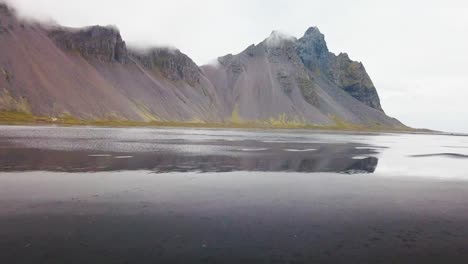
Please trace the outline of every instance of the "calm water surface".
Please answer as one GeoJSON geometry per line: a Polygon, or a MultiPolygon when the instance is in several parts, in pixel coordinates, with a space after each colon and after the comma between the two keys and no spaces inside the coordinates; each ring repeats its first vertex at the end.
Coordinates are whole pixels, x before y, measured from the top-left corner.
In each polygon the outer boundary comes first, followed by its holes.
{"type": "Polygon", "coordinates": [[[295,130],[281,130],[270,132],[249,130],[122,128],[0,127],[0,263],[417,263],[468,263],[468,137],[457,136],[360,133],[329,133],[295,130]]]}

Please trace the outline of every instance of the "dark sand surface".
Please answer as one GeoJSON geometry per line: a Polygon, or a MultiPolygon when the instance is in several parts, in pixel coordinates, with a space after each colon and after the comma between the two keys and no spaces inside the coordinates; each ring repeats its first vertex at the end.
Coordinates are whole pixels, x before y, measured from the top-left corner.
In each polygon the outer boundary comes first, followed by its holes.
{"type": "MultiPolygon", "coordinates": [[[[468,263],[468,182],[464,176],[468,165],[465,159],[431,155],[448,152],[446,146],[466,146],[468,142],[464,137],[378,134],[328,134],[300,132],[276,132],[204,130],[146,130],[63,128],[2,128],[0,136],[0,263],[468,263]],[[373,159],[364,167],[359,161],[373,159]],[[431,156],[415,158],[411,156],[426,154],[431,156]],[[224,165],[228,170],[216,170],[224,165]]],[[[456,154],[467,155],[466,150],[459,148],[456,154]]]]}

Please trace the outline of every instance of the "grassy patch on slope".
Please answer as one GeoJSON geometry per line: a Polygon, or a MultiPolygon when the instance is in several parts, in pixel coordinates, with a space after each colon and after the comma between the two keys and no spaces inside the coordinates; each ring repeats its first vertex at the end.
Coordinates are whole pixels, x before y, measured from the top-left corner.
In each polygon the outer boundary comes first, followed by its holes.
{"type": "Polygon", "coordinates": [[[47,117],[35,116],[29,113],[8,111],[0,111],[0,124],[7,125],[43,125],[82,126],[124,127],[180,127],[203,128],[233,128],[256,129],[308,129],[321,130],[344,131],[389,131],[412,132],[417,130],[404,127],[387,127],[378,125],[362,126],[345,122],[339,119],[333,118],[336,124],[327,126],[321,125],[308,124],[301,120],[287,120],[285,116],[281,114],[277,119],[262,120],[253,122],[249,121],[244,121],[239,118],[233,118],[233,120],[227,122],[211,123],[199,121],[195,122],[153,121],[144,122],[124,120],[84,120],[68,115],[55,118],[51,117],[47,117]]]}

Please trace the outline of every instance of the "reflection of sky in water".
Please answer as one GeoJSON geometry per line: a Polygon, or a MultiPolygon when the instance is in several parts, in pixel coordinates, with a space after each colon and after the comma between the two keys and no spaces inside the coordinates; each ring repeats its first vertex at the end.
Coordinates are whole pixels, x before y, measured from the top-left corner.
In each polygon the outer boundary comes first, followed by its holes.
{"type": "Polygon", "coordinates": [[[438,135],[398,135],[398,140],[387,140],[387,136],[376,137],[372,137],[368,144],[377,144],[389,147],[381,152],[379,159],[379,165],[376,171],[377,174],[387,176],[412,176],[431,177],[443,179],[451,179],[455,178],[464,179],[468,179],[468,159],[460,158],[455,158],[449,154],[455,154],[468,155],[468,143],[464,142],[465,137],[438,135]],[[435,155],[424,157],[412,157],[418,155],[435,155]],[[457,148],[447,147],[449,146],[456,146],[457,148]]]}
{"type": "Polygon", "coordinates": [[[111,170],[130,170],[147,169],[159,172],[184,171],[283,171],[314,172],[375,173],[382,176],[420,176],[442,178],[468,178],[467,171],[468,165],[467,160],[461,155],[468,155],[468,143],[465,137],[436,135],[393,134],[387,133],[329,133],[300,130],[277,130],[268,132],[259,130],[184,129],[122,128],[100,128],[0,127],[1,171],[27,170],[78,171],[111,170]],[[444,154],[457,154],[461,156],[448,155],[444,154]],[[416,157],[418,155],[434,155],[416,157]]]}

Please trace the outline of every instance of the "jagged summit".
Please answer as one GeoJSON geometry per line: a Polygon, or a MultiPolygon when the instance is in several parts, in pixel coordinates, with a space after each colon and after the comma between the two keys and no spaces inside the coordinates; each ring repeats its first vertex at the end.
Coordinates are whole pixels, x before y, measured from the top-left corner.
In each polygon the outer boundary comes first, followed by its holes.
{"type": "Polygon", "coordinates": [[[313,36],[324,37],[324,36],[321,31],[320,31],[318,27],[314,26],[310,27],[306,30],[306,31],[304,35],[305,36],[313,36]]]}
{"type": "Polygon", "coordinates": [[[304,64],[308,67],[313,71],[317,71],[319,69],[323,69],[327,67],[327,63],[329,52],[326,41],[324,36],[317,27],[310,27],[306,32],[303,37],[298,40],[297,44],[297,48],[298,53],[303,60],[304,64]]]}
{"type": "Polygon", "coordinates": [[[310,27],[305,33],[302,38],[299,39],[299,41],[306,44],[306,45],[313,46],[318,46],[322,48],[324,52],[328,52],[328,49],[324,34],[317,28],[319,27],[310,27]]]}

